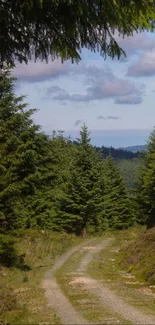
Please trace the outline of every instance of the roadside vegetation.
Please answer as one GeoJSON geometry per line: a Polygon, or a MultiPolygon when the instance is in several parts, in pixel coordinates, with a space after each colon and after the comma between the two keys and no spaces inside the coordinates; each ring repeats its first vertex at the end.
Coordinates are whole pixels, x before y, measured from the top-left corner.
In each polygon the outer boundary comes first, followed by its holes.
{"type": "Polygon", "coordinates": [[[34,230],[31,229],[27,230],[23,230],[13,233],[12,236],[15,242],[14,247],[14,252],[16,252],[16,260],[22,260],[22,263],[10,266],[10,267],[4,265],[0,267],[0,276],[1,280],[0,293],[0,319],[9,324],[33,324],[50,323],[59,324],[60,321],[54,310],[49,307],[42,288],[41,287],[41,282],[46,271],[53,266],[53,265],[58,258],[71,247],[72,247],[82,241],[73,235],[68,235],[64,233],[61,234],[43,230],[34,230]]]}
{"type": "Polygon", "coordinates": [[[150,230],[145,230],[145,227],[136,227],[112,233],[114,239],[106,250],[101,251],[98,255],[94,257],[93,262],[89,265],[88,274],[93,278],[98,280],[107,285],[127,302],[143,311],[147,314],[155,315],[155,288],[153,275],[154,273],[154,251],[155,247],[154,234],[154,229],[150,230]]]}
{"type": "Polygon", "coordinates": [[[153,229],[146,230],[140,233],[136,239],[136,240],[127,245],[123,248],[122,247],[120,265],[124,267],[127,271],[133,274],[137,278],[145,283],[152,285],[152,289],[155,293],[155,228],[151,228],[153,229]]]}

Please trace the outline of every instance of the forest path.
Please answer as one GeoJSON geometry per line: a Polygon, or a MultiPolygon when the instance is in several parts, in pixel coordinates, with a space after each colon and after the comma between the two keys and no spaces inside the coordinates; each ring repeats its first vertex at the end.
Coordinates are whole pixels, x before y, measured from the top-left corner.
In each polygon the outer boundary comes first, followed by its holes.
{"type": "MultiPolygon", "coordinates": [[[[49,305],[53,308],[60,318],[62,322],[62,324],[88,324],[88,321],[83,318],[80,314],[80,313],[76,311],[68,299],[63,293],[56,280],[54,276],[55,271],[59,270],[63,265],[70,257],[71,256],[82,248],[83,244],[81,244],[77,246],[68,251],[67,253],[63,254],[55,264],[52,269],[47,272],[44,279],[42,283],[42,286],[45,291],[45,294],[48,300],[49,305]]],[[[90,241],[86,241],[86,243],[92,242],[90,241]]]]}
{"type": "MultiPolygon", "coordinates": [[[[89,265],[93,259],[94,255],[98,254],[102,250],[106,249],[106,248],[111,242],[113,238],[108,238],[100,241],[95,239],[90,241],[85,242],[83,245],[79,245],[75,247],[61,257],[51,270],[46,274],[46,278],[43,282],[43,288],[44,288],[49,302],[61,319],[63,324],[90,324],[91,322],[85,319],[85,317],[81,316],[80,312],[76,310],[68,299],[62,291],[54,276],[54,272],[58,270],[66,263],[69,264],[71,256],[76,259],[78,253],[82,251],[82,257],[78,265],[75,270],[73,279],[71,283],[69,283],[74,291],[79,290],[81,285],[85,289],[91,294],[96,296],[101,302],[105,306],[113,313],[114,312],[120,315],[124,320],[123,322],[128,321],[134,324],[155,324],[155,317],[147,315],[136,308],[125,302],[124,299],[110,289],[107,284],[103,284],[99,281],[87,276],[87,269],[89,265]]],[[[102,322],[103,324],[105,320],[103,318],[102,322]]],[[[91,310],[91,303],[90,308],[91,310]]]]}

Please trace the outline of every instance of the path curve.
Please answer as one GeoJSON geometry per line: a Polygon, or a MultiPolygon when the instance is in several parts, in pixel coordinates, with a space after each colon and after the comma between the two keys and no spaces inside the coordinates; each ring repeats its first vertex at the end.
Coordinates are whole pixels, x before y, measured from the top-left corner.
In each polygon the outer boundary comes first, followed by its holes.
{"type": "Polygon", "coordinates": [[[138,310],[134,307],[124,302],[123,298],[120,297],[105,285],[103,285],[98,281],[87,276],[86,274],[87,268],[90,262],[92,261],[94,254],[98,253],[102,250],[105,249],[112,239],[109,238],[102,241],[102,243],[94,247],[94,250],[92,246],[92,251],[89,250],[83,257],[80,264],[79,268],[77,270],[77,280],[76,278],[74,282],[83,284],[88,291],[97,296],[101,299],[102,303],[115,312],[120,314],[121,315],[127,320],[131,321],[135,324],[155,324],[155,317],[147,315],[146,315],[138,310]]]}
{"type": "MultiPolygon", "coordinates": [[[[79,312],[76,311],[70,302],[61,290],[54,276],[54,272],[62,267],[64,263],[68,260],[70,256],[78,251],[82,248],[84,244],[84,242],[68,251],[67,253],[63,254],[55,264],[52,269],[47,272],[43,281],[42,282],[42,286],[45,291],[45,294],[48,300],[49,305],[54,309],[60,318],[63,325],[64,324],[88,324],[89,322],[82,317],[79,312]]],[[[90,240],[86,242],[85,243],[89,243],[93,241],[91,240],[90,240]]]]}
{"type": "Polygon", "coordinates": [[[84,255],[80,263],[80,265],[77,271],[80,273],[85,273],[87,271],[87,267],[88,267],[92,260],[94,255],[98,253],[102,250],[106,248],[111,242],[114,239],[112,238],[109,238],[102,240],[101,243],[94,246],[89,247],[90,246],[81,248],[83,249],[87,249],[88,248],[88,252],[84,254],[84,255]]]}
{"type": "Polygon", "coordinates": [[[80,283],[90,292],[100,298],[101,302],[110,309],[124,317],[124,319],[131,321],[134,324],[155,324],[155,317],[147,315],[143,313],[134,307],[126,303],[123,298],[122,298],[111,290],[108,286],[90,277],[86,274],[87,269],[93,258],[95,254],[97,254],[108,246],[113,239],[109,238],[104,240],[99,244],[95,243],[96,239],[87,241],[73,248],[69,251],[60,257],[51,270],[47,272],[41,286],[45,289],[45,294],[51,307],[53,307],[60,318],[62,324],[90,324],[90,322],[81,316],[80,312],[76,311],[68,299],[63,293],[60,288],[54,276],[54,272],[63,266],[63,265],[74,253],[83,251],[84,253],[79,266],[75,272],[75,278],[72,282],[76,284],[80,283]],[[88,245],[93,242],[92,246],[88,245]]]}

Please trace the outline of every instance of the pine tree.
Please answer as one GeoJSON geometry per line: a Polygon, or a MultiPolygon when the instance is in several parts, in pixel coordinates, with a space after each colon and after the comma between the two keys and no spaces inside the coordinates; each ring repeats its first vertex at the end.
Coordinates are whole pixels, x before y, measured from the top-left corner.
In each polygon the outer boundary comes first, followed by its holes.
{"type": "Polygon", "coordinates": [[[1,227],[7,229],[36,226],[36,225],[42,224],[43,218],[49,216],[51,207],[50,201],[46,202],[45,196],[53,182],[55,175],[53,171],[53,161],[52,152],[50,149],[50,142],[47,136],[40,132],[40,127],[34,124],[31,117],[35,110],[26,110],[27,105],[23,103],[23,96],[17,98],[14,94],[13,87],[14,78],[11,78],[9,72],[6,72],[0,75],[0,212],[1,210],[0,217],[1,227]]]}
{"type": "Polygon", "coordinates": [[[68,1],[52,0],[29,0],[25,1],[5,0],[1,0],[0,5],[0,64],[5,62],[13,64],[18,60],[20,62],[29,60],[33,57],[46,61],[51,54],[53,59],[59,56],[62,60],[69,59],[77,61],[81,59],[80,54],[82,49],[86,48],[92,51],[99,51],[101,55],[114,57],[115,55],[119,57],[124,53],[115,39],[115,30],[122,37],[132,35],[134,31],[138,32],[144,30],[153,31],[155,18],[154,7],[154,0],[104,0],[78,1],[72,0],[68,1]]]}
{"type": "Polygon", "coordinates": [[[130,211],[130,205],[128,195],[122,178],[111,156],[110,156],[105,159],[104,164],[104,217],[108,222],[109,228],[116,229],[120,229],[129,227],[133,222],[133,218],[130,211]]]}
{"type": "Polygon", "coordinates": [[[68,231],[73,232],[80,234],[83,228],[87,228],[92,227],[95,231],[100,226],[101,220],[102,201],[100,184],[99,157],[98,155],[90,144],[90,140],[88,130],[85,124],[81,130],[80,135],[80,139],[77,139],[78,145],[74,147],[74,154],[73,158],[70,162],[70,175],[62,196],[60,202],[60,217],[61,215],[60,221],[62,228],[68,231]]]}
{"type": "Polygon", "coordinates": [[[141,171],[141,174],[139,178],[137,192],[137,199],[139,211],[138,221],[143,224],[146,223],[147,227],[149,228],[155,226],[155,129],[154,129],[150,136],[149,142],[148,145],[148,150],[145,154],[144,159],[144,167],[141,171]]]}
{"type": "Polygon", "coordinates": [[[53,220],[52,228],[53,230],[58,231],[59,231],[65,228],[62,227],[63,222],[62,221],[60,204],[61,205],[62,198],[64,198],[64,194],[66,191],[66,189],[70,175],[70,164],[72,160],[74,155],[74,151],[75,147],[72,142],[64,137],[62,132],[55,132],[55,130],[51,141],[51,143],[52,153],[55,158],[56,164],[53,165],[54,170],[56,179],[56,183],[54,187],[53,198],[53,215],[52,222],[53,220]]]}

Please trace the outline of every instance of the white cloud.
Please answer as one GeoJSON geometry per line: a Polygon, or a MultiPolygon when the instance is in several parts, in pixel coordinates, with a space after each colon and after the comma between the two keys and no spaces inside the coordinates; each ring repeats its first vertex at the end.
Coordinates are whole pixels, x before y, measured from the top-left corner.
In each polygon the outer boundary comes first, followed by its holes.
{"type": "MultiPolygon", "coordinates": [[[[90,73],[92,67],[88,68],[87,66],[86,71],[87,86],[84,93],[74,93],[70,94],[66,89],[62,89],[56,86],[53,92],[53,87],[49,88],[46,93],[46,98],[51,98],[54,100],[61,101],[84,102],[88,102],[98,100],[113,99],[115,104],[122,104],[126,103],[139,104],[142,100],[142,96],[144,89],[144,85],[138,89],[134,84],[126,79],[122,79],[117,77],[113,75],[111,71],[107,71],[103,69],[100,69],[93,67],[93,74],[90,73]]],[[[86,72],[83,70],[84,74],[86,72]]]]}
{"type": "Polygon", "coordinates": [[[49,60],[48,65],[46,62],[42,62],[38,61],[37,62],[31,61],[28,62],[28,64],[22,63],[21,65],[19,62],[13,72],[13,74],[16,78],[20,78],[22,82],[23,81],[32,82],[44,81],[44,80],[60,78],[60,77],[68,75],[70,70],[72,69],[72,65],[68,63],[69,62],[63,63],[58,59],[54,61],[49,60]]]}
{"type": "Polygon", "coordinates": [[[152,50],[154,47],[155,43],[155,39],[151,38],[149,38],[148,33],[144,32],[138,33],[134,32],[133,35],[134,36],[123,37],[116,34],[115,38],[119,45],[124,49],[127,54],[127,55],[131,55],[140,51],[152,50]]]}
{"type": "Polygon", "coordinates": [[[155,50],[151,51],[143,53],[137,61],[137,62],[132,64],[128,69],[127,75],[130,76],[139,77],[143,77],[154,76],[155,74],[155,50]]]}

